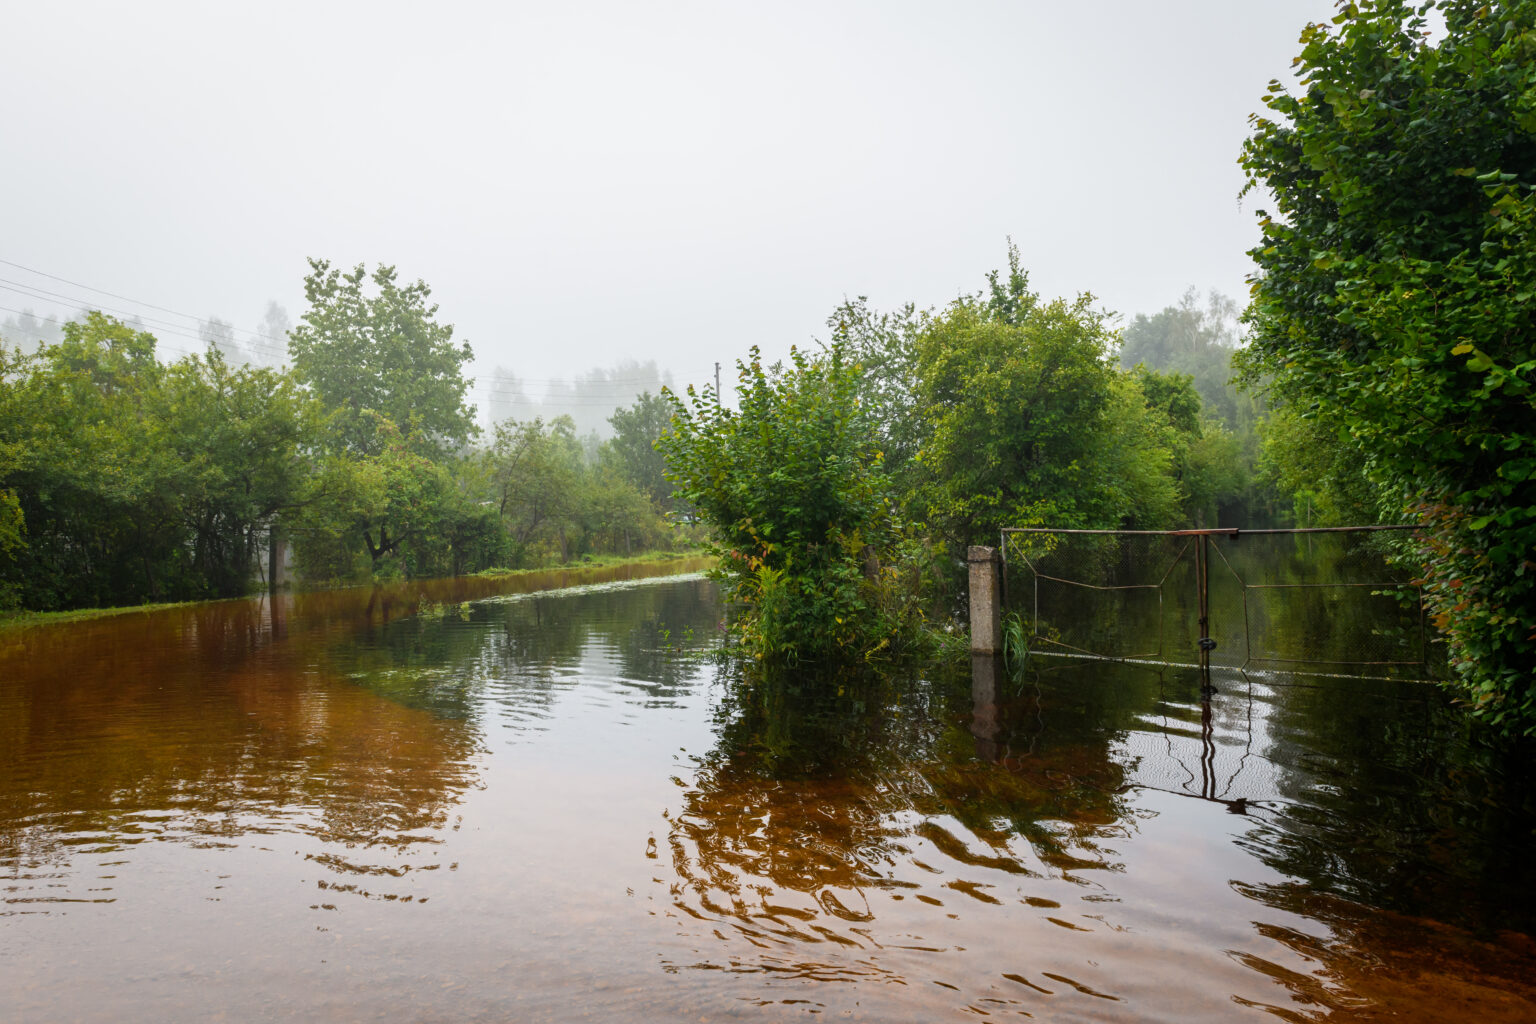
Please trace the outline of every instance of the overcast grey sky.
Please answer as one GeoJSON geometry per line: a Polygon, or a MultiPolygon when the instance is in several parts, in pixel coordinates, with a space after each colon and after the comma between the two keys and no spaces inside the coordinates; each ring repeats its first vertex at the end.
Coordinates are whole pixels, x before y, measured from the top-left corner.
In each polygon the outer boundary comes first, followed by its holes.
{"type": "MultiPolygon", "coordinates": [[[[867,294],[878,307],[939,304],[982,285],[1013,236],[1038,291],[1051,296],[1090,291],[1125,317],[1171,305],[1188,285],[1243,297],[1258,200],[1240,201],[1239,147],[1268,80],[1287,75],[1303,24],[1332,16],[1329,0],[1220,0],[1067,2],[623,2],[583,3],[8,3],[0,75],[5,147],[0,166],[0,259],[177,311],[232,320],[246,340],[272,298],[299,319],[307,255],[343,264],[386,262],[431,284],[444,318],[473,346],[481,374],[502,363],[537,386],[624,359],[655,360],[681,384],[704,381],[756,343],[775,356],[824,332],[823,321],[842,297],[867,294]]],[[[0,284],[0,306],[70,314],[82,303],[31,298],[0,284]]],[[[0,265],[0,278],[87,300],[91,293],[0,265]]],[[[197,344],[166,335],[168,351],[197,344]]]]}

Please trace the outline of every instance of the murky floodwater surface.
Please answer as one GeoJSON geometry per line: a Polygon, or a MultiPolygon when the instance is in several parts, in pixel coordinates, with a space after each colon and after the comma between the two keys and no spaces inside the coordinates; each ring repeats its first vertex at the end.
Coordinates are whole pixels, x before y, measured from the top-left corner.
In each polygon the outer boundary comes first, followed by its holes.
{"type": "Polygon", "coordinates": [[[457,584],[233,602],[0,634],[0,977],[8,1020],[712,1020],[807,1017],[895,1021],[1022,1017],[1049,1020],[1536,1020],[1536,813],[1519,754],[1474,741],[1434,689],[1410,683],[1218,673],[1213,696],[1186,670],[1047,661],[1018,681],[984,662],[949,679],[816,679],[748,685],[715,662],[722,608],[710,582],[688,577],[530,593],[491,593],[539,583],[457,584]]]}

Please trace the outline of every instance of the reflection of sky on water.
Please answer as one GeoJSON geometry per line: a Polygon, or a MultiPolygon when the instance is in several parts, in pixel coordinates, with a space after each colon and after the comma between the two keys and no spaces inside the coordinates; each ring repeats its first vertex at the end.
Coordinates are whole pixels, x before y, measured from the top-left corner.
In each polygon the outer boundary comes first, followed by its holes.
{"type": "Polygon", "coordinates": [[[1531,806],[1499,752],[1470,741],[1433,692],[1398,684],[1283,686],[1279,677],[1221,678],[1208,701],[1191,673],[1065,663],[1019,681],[1003,674],[745,680],[712,661],[721,611],[711,583],[685,580],[498,599],[452,592],[346,603],[335,595],[278,611],[237,603],[29,640],[0,654],[0,865],[5,877],[0,974],[23,1020],[213,1016],[525,1020],[798,1017],[817,1010],[871,1020],[1030,1015],[1057,1020],[1228,1020],[1237,1015],[1349,1020],[1378,1010],[1429,1020],[1472,1005],[1493,1021],[1532,1009],[1532,923],[1531,806]]]}

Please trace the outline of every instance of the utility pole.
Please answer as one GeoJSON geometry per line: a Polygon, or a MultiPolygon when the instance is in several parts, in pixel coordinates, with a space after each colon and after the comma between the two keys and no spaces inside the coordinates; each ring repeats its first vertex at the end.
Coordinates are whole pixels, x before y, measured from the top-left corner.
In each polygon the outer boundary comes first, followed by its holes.
{"type": "Polygon", "coordinates": [[[716,395],[717,404],[720,400],[721,388],[720,372],[721,368],[720,362],[716,361],[714,365],[715,373],[716,395]]]}

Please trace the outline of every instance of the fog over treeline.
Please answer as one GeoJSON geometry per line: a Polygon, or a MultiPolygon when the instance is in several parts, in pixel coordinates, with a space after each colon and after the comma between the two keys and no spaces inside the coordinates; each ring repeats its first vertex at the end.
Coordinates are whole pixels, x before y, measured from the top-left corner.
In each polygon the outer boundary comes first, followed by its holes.
{"type": "MultiPolygon", "coordinates": [[[[653,360],[626,359],[608,367],[594,366],[569,378],[542,378],[520,374],[515,367],[499,364],[478,376],[471,392],[485,437],[490,437],[497,423],[570,418],[578,437],[606,440],[614,435],[609,420],[615,410],[628,408],[644,395],[658,395],[663,388],[681,389],[672,372],[653,360]]],[[[1137,313],[1123,325],[1120,361],[1127,370],[1140,363],[1155,370],[1190,374],[1210,411],[1233,429],[1239,429],[1237,389],[1230,384],[1229,354],[1243,343],[1237,302],[1213,289],[1203,297],[1191,286],[1177,303],[1153,314],[1137,313]]],[[[0,337],[12,346],[33,352],[62,340],[64,323],[82,321],[90,308],[116,312],[126,326],[156,334],[162,361],[215,348],[230,364],[278,368],[289,363],[288,334],[294,324],[285,307],[272,300],[248,329],[215,314],[191,324],[148,315],[108,306],[82,305],[77,313],[41,312],[27,306],[0,319],[0,337]]]]}
{"type": "Polygon", "coordinates": [[[562,416],[570,416],[580,437],[595,433],[600,439],[613,436],[609,420],[615,409],[628,407],[644,394],[658,395],[662,388],[674,386],[673,375],[653,361],[625,360],[611,367],[595,367],[569,380],[541,380],[520,377],[514,370],[501,365],[481,378],[477,391],[486,397],[481,419],[488,425],[512,419],[524,421],[540,418],[548,422],[562,416]]]}
{"type": "MultiPolygon", "coordinates": [[[[563,416],[573,420],[576,436],[606,440],[614,434],[609,420],[615,410],[630,407],[644,394],[656,395],[675,384],[673,373],[653,360],[625,359],[609,367],[596,366],[567,379],[527,377],[502,364],[479,376],[470,394],[478,406],[478,422],[488,437],[496,424],[510,420],[551,422],[563,416]]],[[[288,335],[294,323],[284,307],[270,300],[263,314],[247,329],[215,314],[190,324],[184,315],[179,322],[117,309],[120,320],[130,328],[155,334],[163,361],[215,348],[231,365],[280,367],[289,363],[288,335]]],[[[43,312],[24,306],[0,319],[0,339],[31,353],[62,341],[65,323],[83,321],[89,308],[115,312],[112,307],[91,304],[73,313],[43,312]]]]}
{"type": "Polygon", "coordinates": [[[24,306],[0,319],[0,337],[13,347],[32,352],[62,341],[64,324],[83,322],[90,311],[97,310],[113,315],[135,331],[145,331],[156,335],[158,352],[166,361],[179,356],[204,352],[211,345],[232,364],[278,367],[288,362],[287,338],[293,322],[286,310],[275,301],[269,301],[264,312],[249,329],[237,328],[233,322],[214,315],[202,320],[175,313],[179,320],[174,321],[94,302],[82,302],[74,313],[65,313],[52,310],[40,314],[34,307],[24,306]]]}

